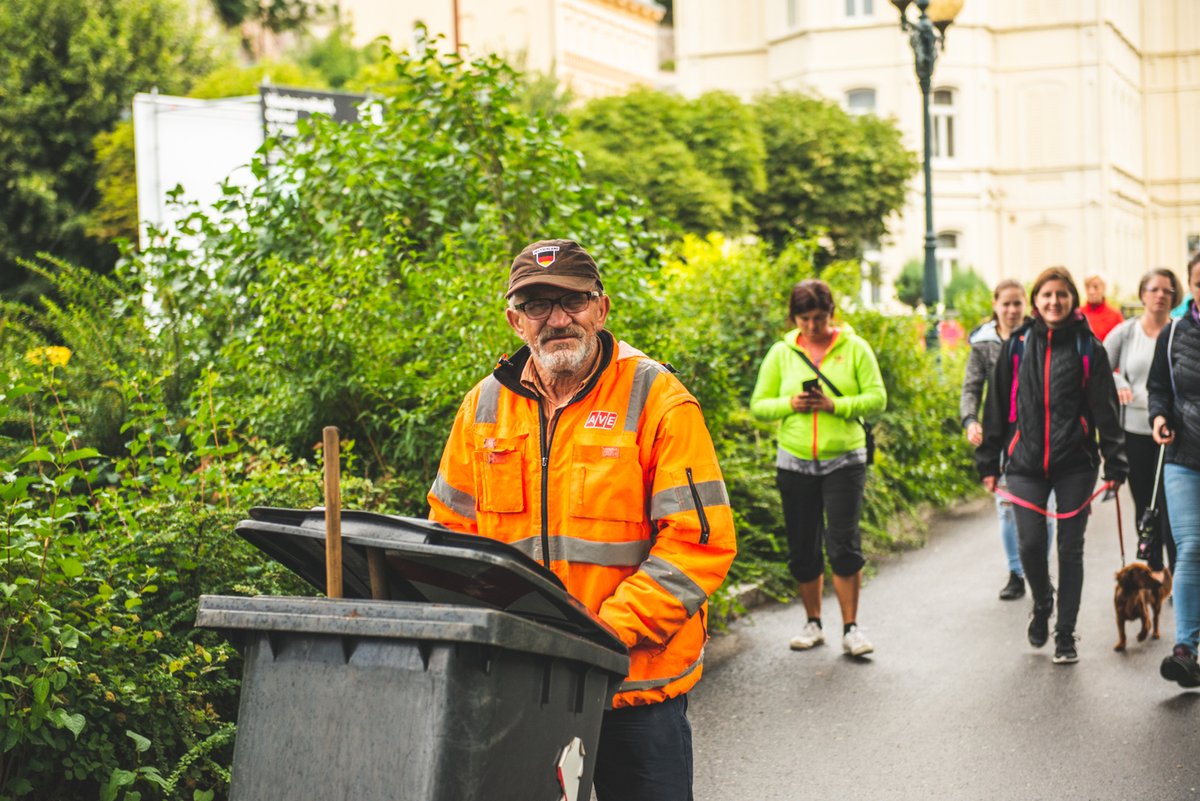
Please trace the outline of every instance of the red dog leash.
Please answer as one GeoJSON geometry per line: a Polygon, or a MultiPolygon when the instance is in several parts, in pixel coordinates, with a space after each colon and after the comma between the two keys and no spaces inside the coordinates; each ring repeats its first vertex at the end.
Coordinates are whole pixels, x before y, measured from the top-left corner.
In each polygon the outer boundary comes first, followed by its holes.
{"type": "Polygon", "coordinates": [[[996,495],[1017,505],[1036,512],[1043,516],[1060,520],[1072,518],[1088,508],[1093,501],[1099,496],[1113,486],[1113,482],[1107,481],[1078,508],[1068,512],[1051,512],[1044,508],[1016,496],[998,487],[994,491],[996,495]]]}
{"type": "MultiPolygon", "coordinates": [[[[1114,486],[1114,482],[1106,481],[1077,509],[1062,513],[1052,512],[1031,502],[1018,497],[998,487],[994,491],[996,495],[1017,505],[1035,512],[1045,517],[1059,520],[1072,518],[1088,508],[1096,498],[1114,486]]],[[[1123,523],[1120,508],[1119,491],[1115,496],[1116,501],[1117,523],[1122,565],[1124,568],[1126,561],[1123,540],[1123,523]]]]}

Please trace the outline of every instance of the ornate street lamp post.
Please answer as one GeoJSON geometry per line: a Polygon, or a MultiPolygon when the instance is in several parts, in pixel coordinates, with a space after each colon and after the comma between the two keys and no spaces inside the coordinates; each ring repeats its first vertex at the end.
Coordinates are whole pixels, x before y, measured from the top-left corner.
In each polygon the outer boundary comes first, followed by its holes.
{"type": "Polygon", "coordinates": [[[931,81],[938,50],[944,47],[946,30],[963,6],[962,0],[890,0],[899,11],[901,30],[909,33],[915,61],[915,69],[922,95],[924,148],[923,156],[925,215],[926,229],[923,297],[929,317],[929,323],[926,338],[928,349],[938,348],[937,309],[940,298],[938,269],[936,259],[936,239],[932,217],[932,191],[931,160],[932,140],[930,110],[931,81]],[[920,16],[912,23],[905,12],[914,3],[920,16]]]}

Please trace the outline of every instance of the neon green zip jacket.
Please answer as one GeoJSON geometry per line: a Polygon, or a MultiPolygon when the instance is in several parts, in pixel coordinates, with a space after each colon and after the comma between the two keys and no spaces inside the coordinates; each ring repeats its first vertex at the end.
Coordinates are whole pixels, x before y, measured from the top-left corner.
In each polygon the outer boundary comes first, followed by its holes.
{"type": "Polygon", "coordinates": [[[817,376],[799,355],[798,330],[792,330],[770,348],[761,365],[750,403],[751,413],[760,420],[780,420],[778,439],[780,446],[796,457],[807,460],[827,460],[865,446],[865,434],[857,419],[884,411],[888,399],[876,358],[869,344],[855,333],[847,324],[841,323],[835,330],[834,340],[820,362],[813,359],[824,375],[844,394],[839,398],[822,382],[822,390],[833,399],[835,412],[797,413],[791,409],[791,397],[803,392],[802,383],[817,376]]]}

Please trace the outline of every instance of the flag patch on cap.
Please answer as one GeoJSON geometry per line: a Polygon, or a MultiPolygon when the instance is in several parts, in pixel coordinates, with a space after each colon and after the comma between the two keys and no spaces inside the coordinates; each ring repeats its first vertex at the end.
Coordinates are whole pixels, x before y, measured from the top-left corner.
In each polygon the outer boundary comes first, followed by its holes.
{"type": "Polygon", "coordinates": [[[555,262],[557,254],[560,248],[557,246],[544,246],[533,251],[532,253],[538,265],[545,268],[550,266],[555,262]]]}

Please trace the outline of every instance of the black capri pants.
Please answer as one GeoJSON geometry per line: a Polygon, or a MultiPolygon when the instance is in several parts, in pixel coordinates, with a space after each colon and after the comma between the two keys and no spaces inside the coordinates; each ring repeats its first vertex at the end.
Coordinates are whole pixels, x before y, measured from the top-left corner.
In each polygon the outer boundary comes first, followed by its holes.
{"type": "Polygon", "coordinates": [[[834,574],[843,577],[851,577],[860,571],[866,562],[862,555],[860,523],[867,467],[861,464],[841,468],[825,475],[810,475],[782,469],[777,470],[777,484],[781,497],[789,549],[789,570],[800,583],[817,580],[824,572],[824,553],[828,553],[829,563],[834,574]]]}

